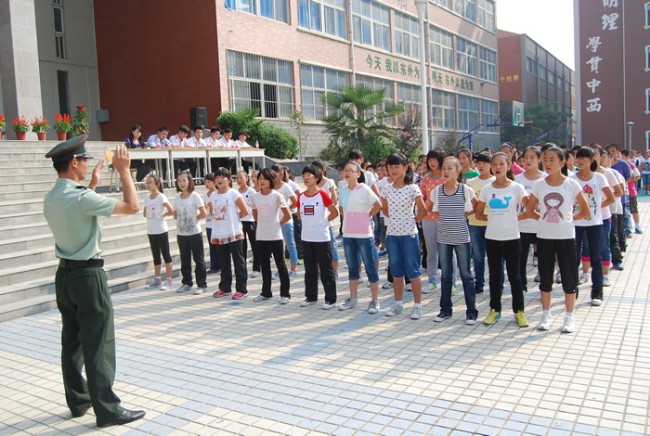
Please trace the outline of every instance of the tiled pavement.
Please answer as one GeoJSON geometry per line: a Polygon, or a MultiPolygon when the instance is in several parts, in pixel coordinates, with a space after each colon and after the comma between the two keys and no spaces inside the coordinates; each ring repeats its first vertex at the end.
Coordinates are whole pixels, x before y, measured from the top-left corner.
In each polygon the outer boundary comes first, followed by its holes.
{"type": "MultiPolygon", "coordinates": [[[[453,319],[436,325],[431,321],[438,308],[438,292],[424,298],[424,319],[411,321],[409,295],[405,314],[394,318],[364,313],[370,291],[361,284],[361,305],[352,311],[322,310],[319,305],[300,309],[302,274],[292,282],[293,301],[282,307],[274,300],[265,302],[217,300],[209,296],[179,296],[172,291],[135,290],[115,295],[118,371],[115,387],[126,407],[146,409],[146,418],[126,426],[97,430],[92,413],[74,420],[65,406],[58,362],[60,325],[58,312],[54,311],[0,324],[0,434],[73,434],[103,432],[114,434],[356,434],[553,434],[649,434],[650,346],[647,314],[650,275],[642,269],[650,252],[650,202],[640,203],[645,234],[635,236],[626,256],[624,272],[611,272],[614,283],[607,291],[603,307],[590,307],[588,287],[583,286],[576,312],[577,333],[561,334],[563,304],[559,291],[554,300],[555,323],[548,333],[533,329],[541,315],[539,293],[531,282],[526,300],[530,328],[518,329],[510,312],[493,327],[464,325],[462,291],[454,294],[455,311],[453,319]]],[[[340,303],[348,293],[344,268],[338,283],[340,303]]],[[[488,293],[478,296],[480,316],[488,315],[488,293]]],[[[392,291],[381,291],[383,308],[390,307],[392,291]]],[[[260,278],[250,281],[251,297],[260,291],[260,278]]],[[[510,306],[510,295],[504,295],[504,309],[510,306]]]]}

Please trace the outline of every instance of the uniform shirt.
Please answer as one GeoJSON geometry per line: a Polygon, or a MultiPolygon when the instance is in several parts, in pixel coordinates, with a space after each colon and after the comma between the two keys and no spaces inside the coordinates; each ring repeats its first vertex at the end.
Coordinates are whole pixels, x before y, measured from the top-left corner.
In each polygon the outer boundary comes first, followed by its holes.
{"type": "Polygon", "coordinates": [[[439,212],[439,219],[437,225],[437,239],[438,243],[453,245],[465,244],[470,242],[470,235],[465,213],[472,210],[472,203],[471,201],[474,196],[473,190],[467,185],[459,183],[455,192],[448,196],[444,191],[444,185],[441,185],[432,192],[433,212],[439,212]]]}
{"type": "Polygon", "coordinates": [[[182,199],[180,193],[174,198],[173,205],[174,210],[177,212],[177,236],[190,236],[201,233],[201,227],[197,216],[199,208],[204,206],[204,203],[200,196],[196,192],[192,192],[186,199],[182,199]]]}
{"type": "Polygon", "coordinates": [[[488,219],[485,237],[487,239],[501,241],[515,240],[520,238],[517,214],[519,210],[519,205],[523,198],[527,196],[526,192],[523,186],[515,182],[511,182],[507,187],[494,187],[493,183],[483,188],[479,196],[479,201],[484,202],[488,207],[486,211],[488,219]]]}
{"type": "MultiPolygon", "coordinates": [[[[526,192],[527,197],[531,195],[532,187],[537,181],[542,179],[548,175],[543,171],[541,177],[533,180],[526,177],[524,173],[515,176],[515,181],[523,186],[526,192]]],[[[531,218],[526,218],[528,219],[521,220],[518,225],[520,233],[536,234],[538,225],[538,221],[531,218]]],[[[522,202],[520,206],[519,212],[522,213],[526,210],[522,202]]]]}
{"type": "Polygon", "coordinates": [[[157,134],[153,134],[148,137],[146,146],[147,145],[149,147],[153,147],[157,148],[162,147],[167,147],[171,146],[171,141],[167,138],[162,139],[161,141],[157,134]]]}
{"type": "Polygon", "coordinates": [[[234,141],[230,139],[231,140],[226,139],[225,136],[221,136],[219,140],[220,146],[220,147],[227,148],[232,148],[234,144],[234,141]]]}
{"type": "Polygon", "coordinates": [[[163,193],[159,193],[154,199],[150,199],[150,195],[146,195],[144,203],[146,208],[147,232],[150,235],[156,235],[168,232],[168,225],[163,216],[165,212],[164,204],[168,203],[168,199],[163,193]]]}
{"type": "Polygon", "coordinates": [[[341,205],[344,211],[343,230],[344,237],[349,238],[369,238],[373,237],[373,233],[371,223],[371,217],[369,213],[379,199],[374,193],[371,188],[362,183],[356,185],[355,189],[351,190],[346,187],[345,204],[341,201],[341,205]]]}
{"type": "Polygon", "coordinates": [[[117,199],[104,197],[70,179],[58,177],[53,188],[44,197],[44,214],[55,240],[55,255],[60,258],[72,260],[87,260],[100,257],[102,251],[100,247],[102,231],[99,216],[110,216],[113,212],[117,203],[117,199]]]}
{"type": "Polygon", "coordinates": [[[329,194],[322,190],[319,190],[310,197],[306,192],[301,193],[298,199],[297,206],[300,212],[302,223],[301,240],[308,242],[326,242],[330,241],[329,221],[328,218],[329,214],[328,207],[333,204],[329,194]]]}
{"type": "Polygon", "coordinates": [[[220,137],[217,139],[213,139],[211,135],[210,137],[206,138],[205,140],[208,147],[221,147],[222,145],[220,141],[221,137],[220,137]]]}
{"type": "Polygon", "coordinates": [[[251,199],[252,208],[256,210],[258,223],[256,227],[256,240],[263,241],[278,241],[283,239],[282,231],[280,223],[281,208],[289,208],[283,196],[273,189],[269,194],[265,195],[260,192],[256,192],[251,199]]]}
{"type": "Polygon", "coordinates": [[[193,148],[202,147],[206,147],[207,143],[205,139],[201,138],[200,137],[197,141],[197,138],[193,136],[183,141],[183,146],[186,147],[193,148]]]}
{"type": "MultiPolygon", "coordinates": [[[[592,177],[588,180],[584,181],[578,177],[576,173],[574,173],[569,176],[578,182],[587,201],[591,214],[590,218],[575,221],[576,226],[584,227],[601,225],[603,221],[602,214],[602,201],[604,197],[602,190],[609,186],[606,179],[601,173],[593,173],[592,177]]],[[[575,202],[574,207],[574,212],[578,213],[580,209],[579,205],[575,202]]]]}
{"type": "MultiPolygon", "coordinates": [[[[600,171],[599,173],[603,175],[607,181],[610,188],[614,191],[614,188],[617,184],[617,179],[615,175],[614,176],[614,171],[608,168],[600,167],[600,171]]],[[[610,205],[605,207],[601,207],[601,215],[603,220],[609,220],[612,215],[612,209],[618,201],[620,203],[619,199],[615,198],[615,202],[610,205]]]]}
{"type": "Polygon", "coordinates": [[[573,179],[567,177],[560,186],[551,186],[546,182],[546,178],[539,180],[534,184],[531,193],[538,199],[539,212],[540,216],[537,234],[537,238],[555,240],[575,239],[575,231],[573,219],[573,205],[577,196],[581,191],[580,185],[573,179]]]}
{"type": "Polygon", "coordinates": [[[389,220],[387,228],[387,235],[394,236],[402,236],[413,235],[418,232],[415,219],[414,208],[416,198],[422,196],[420,189],[417,185],[411,184],[405,185],[398,189],[393,186],[393,184],[389,184],[383,189],[382,198],[387,199],[388,207],[389,220]]]}
{"type": "Polygon", "coordinates": [[[239,209],[236,203],[238,199],[243,198],[235,189],[230,189],[226,192],[222,194],[215,190],[210,196],[209,200],[212,207],[212,227],[211,236],[213,244],[223,245],[244,238],[242,226],[239,216],[239,209]]]}

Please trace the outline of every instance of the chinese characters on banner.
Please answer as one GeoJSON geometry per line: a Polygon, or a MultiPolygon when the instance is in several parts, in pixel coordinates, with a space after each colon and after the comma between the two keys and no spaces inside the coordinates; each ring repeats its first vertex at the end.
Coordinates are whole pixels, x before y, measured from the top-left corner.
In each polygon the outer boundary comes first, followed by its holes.
{"type": "Polygon", "coordinates": [[[586,112],[590,113],[602,111],[602,106],[601,99],[598,95],[598,89],[602,83],[598,78],[600,62],[606,62],[599,54],[599,49],[602,44],[601,37],[606,32],[614,31],[618,30],[618,22],[620,15],[618,11],[619,4],[619,0],[602,0],[603,14],[601,17],[600,30],[601,34],[588,37],[588,41],[585,47],[589,50],[590,58],[585,62],[589,67],[589,80],[585,82],[585,86],[589,89],[586,100],[586,112]]]}

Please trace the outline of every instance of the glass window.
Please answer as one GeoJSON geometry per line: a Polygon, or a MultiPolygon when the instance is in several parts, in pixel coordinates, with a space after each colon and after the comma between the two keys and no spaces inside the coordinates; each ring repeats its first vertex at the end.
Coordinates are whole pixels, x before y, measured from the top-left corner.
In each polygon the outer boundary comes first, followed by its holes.
{"type": "Polygon", "coordinates": [[[301,64],[301,87],[302,109],[305,119],[312,120],[319,120],[328,114],[328,108],[322,99],[324,94],[329,91],[334,90],[339,86],[344,87],[349,86],[349,74],[345,72],[311,65],[301,64]]]}
{"type": "Polygon", "coordinates": [[[352,0],[353,27],[354,40],[359,43],[372,46],[390,51],[390,30],[389,9],[385,6],[381,5],[370,0],[352,0]]]}
{"type": "MultiPolygon", "coordinates": [[[[389,102],[391,103],[395,102],[394,83],[393,81],[386,80],[373,77],[365,76],[361,75],[357,75],[357,84],[364,84],[372,89],[378,90],[383,88],[385,91],[385,95],[384,104],[380,105],[374,109],[372,114],[368,115],[374,115],[378,111],[385,111],[385,102],[389,102]]],[[[383,121],[387,124],[392,124],[396,123],[396,120],[389,120],[387,119],[383,121]]]]}
{"type": "MultiPolygon", "coordinates": [[[[287,0],[225,0],[225,7],[228,9],[236,10],[249,13],[276,20],[281,22],[288,23],[288,4],[287,0]]],[[[305,18],[300,16],[300,6],[299,9],[299,21],[305,18]]]]}
{"type": "Polygon", "coordinates": [[[453,38],[452,34],[436,27],[430,25],[430,33],[429,31],[430,41],[431,61],[434,65],[450,69],[453,69],[453,38]]]}
{"type": "Polygon", "coordinates": [[[433,127],[453,130],[456,129],[456,95],[448,92],[437,90],[432,90],[432,107],[433,127]]]}
{"type": "Polygon", "coordinates": [[[649,45],[645,47],[645,68],[646,70],[650,70],[650,45],[649,45]]]}
{"type": "Polygon", "coordinates": [[[648,2],[644,4],[645,10],[645,27],[648,28],[650,27],[650,2],[648,2]]]}
{"type": "Polygon", "coordinates": [[[228,50],[227,55],[229,90],[231,110],[235,111],[245,108],[257,108],[260,112],[260,116],[268,118],[289,118],[294,109],[293,84],[293,68],[292,63],[288,61],[228,50]]]}
{"type": "MultiPolygon", "coordinates": [[[[499,108],[498,102],[494,101],[486,100],[481,100],[481,124],[489,125],[490,124],[495,124],[499,122],[499,108]]],[[[495,133],[499,131],[499,127],[490,127],[483,130],[486,132],[495,132],[495,133]]]]}
{"type": "Polygon", "coordinates": [[[495,27],[494,0],[478,0],[478,25],[494,33],[495,27]]]}
{"type": "Polygon", "coordinates": [[[495,51],[482,47],[480,47],[480,57],[481,73],[480,77],[486,80],[491,82],[496,83],[497,79],[496,70],[497,55],[495,51]]]}
{"type": "Polygon", "coordinates": [[[402,83],[397,82],[397,101],[403,103],[407,112],[410,111],[416,111],[419,113],[421,105],[420,88],[419,86],[402,83]]]}
{"type": "Polygon", "coordinates": [[[64,28],[64,12],[62,2],[59,0],[53,0],[54,29],[55,49],[56,57],[60,59],[66,59],[66,48],[64,28]]]}
{"type": "Polygon", "coordinates": [[[539,66],[539,78],[545,81],[547,80],[547,70],[544,66],[540,65],[539,66]]]}
{"type": "Polygon", "coordinates": [[[346,38],[347,29],[346,20],[345,4],[344,0],[298,0],[298,25],[304,28],[325,33],[342,38],[346,38]]]}
{"type": "Polygon", "coordinates": [[[645,90],[646,98],[646,111],[645,109],[646,114],[650,113],[650,88],[648,88],[645,90]]]}
{"type": "Polygon", "coordinates": [[[645,133],[646,145],[646,150],[650,150],[650,131],[646,131],[645,133]]]}
{"type": "Polygon", "coordinates": [[[476,22],[476,0],[455,0],[455,12],[467,19],[471,21],[476,22]]]}
{"type": "Polygon", "coordinates": [[[460,95],[458,97],[458,129],[464,131],[468,131],[478,126],[479,122],[479,100],[476,98],[460,95]]]}
{"type": "Polygon", "coordinates": [[[419,48],[420,44],[418,19],[395,11],[395,52],[408,57],[419,59],[419,48]]]}
{"type": "Polygon", "coordinates": [[[537,64],[535,60],[527,56],[526,61],[526,71],[536,76],[538,72],[537,68],[537,64]]]}
{"type": "Polygon", "coordinates": [[[548,71],[547,80],[548,78],[548,83],[551,85],[555,85],[556,80],[556,76],[554,72],[550,71],[548,71]]]}
{"type": "Polygon", "coordinates": [[[477,76],[477,45],[457,36],[456,39],[456,67],[458,71],[468,75],[477,76]]]}
{"type": "Polygon", "coordinates": [[[62,114],[70,114],[69,94],[68,73],[67,71],[57,70],[57,79],[59,102],[59,112],[62,114]]]}

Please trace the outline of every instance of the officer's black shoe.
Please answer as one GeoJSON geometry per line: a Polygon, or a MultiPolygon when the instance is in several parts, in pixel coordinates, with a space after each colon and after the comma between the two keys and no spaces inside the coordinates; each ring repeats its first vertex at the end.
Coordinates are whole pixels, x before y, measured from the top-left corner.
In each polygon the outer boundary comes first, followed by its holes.
{"type": "Polygon", "coordinates": [[[145,416],[145,411],[139,410],[124,410],[121,415],[111,420],[104,423],[98,423],[98,427],[102,428],[117,425],[121,425],[129,423],[140,419],[145,416]]]}

